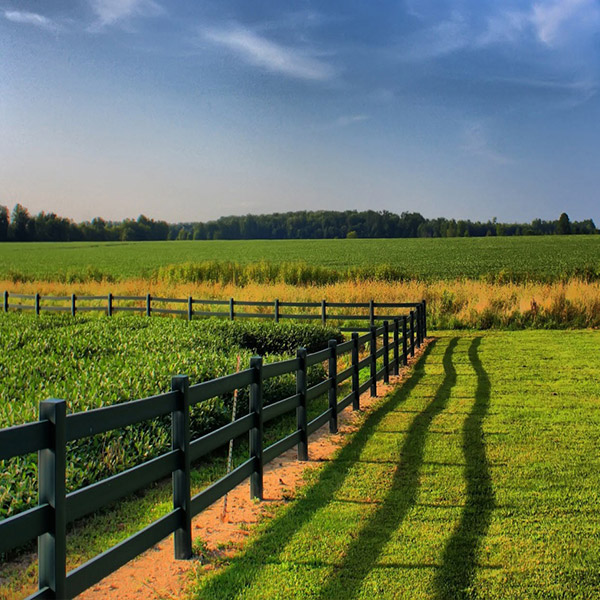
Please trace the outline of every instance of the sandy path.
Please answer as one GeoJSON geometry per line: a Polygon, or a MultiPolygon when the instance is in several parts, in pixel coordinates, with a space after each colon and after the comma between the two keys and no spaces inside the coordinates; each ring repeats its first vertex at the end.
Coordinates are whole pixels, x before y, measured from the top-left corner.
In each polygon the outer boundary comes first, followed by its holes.
{"type": "MultiPolygon", "coordinates": [[[[241,483],[228,494],[226,520],[222,520],[223,498],[216,502],[194,518],[192,524],[192,533],[194,540],[199,536],[205,543],[205,553],[223,556],[230,556],[242,547],[252,525],[258,521],[270,504],[287,501],[295,496],[295,492],[302,483],[305,469],[316,468],[325,459],[330,458],[345,441],[348,434],[356,429],[355,423],[357,415],[348,408],[338,416],[338,434],[330,434],[326,425],[309,437],[309,461],[298,462],[295,448],[283,454],[264,468],[264,502],[254,502],[250,499],[248,479],[241,483]]],[[[210,565],[202,565],[201,557],[186,561],[173,559],[173,536],[169,536],[157,545],[124,566],[78,596],[80,600],[118,599],[123,600],[175,599],[181,597],[190,580],[189,573],[199,568],[211,568],[210,565]]],[[[405,378],[409,370],[405,368],[398,377],[390,377],[390,385],[377,384],[378,396],[372,399],[367,392],[360,397],[361,413],[370,411],[379,401],[405,378]]],[[[409,368],[426,347],[425,343],[409,362],[409,368]]]]}

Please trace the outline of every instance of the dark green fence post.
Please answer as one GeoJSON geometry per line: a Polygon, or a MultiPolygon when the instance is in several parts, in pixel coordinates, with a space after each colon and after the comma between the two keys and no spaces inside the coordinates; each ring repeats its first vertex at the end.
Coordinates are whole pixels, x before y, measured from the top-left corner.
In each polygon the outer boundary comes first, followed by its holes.
{"type": "Polygon", "coordinates": [[[34,302],[35,314],[39,316],[40,312],[40,294],[38,293],[36,293],[34,302]]]}
{"type": "Polygon", "coordinates": [[[230,298],[229,301],[229,319],[233,321],[234,319],[234,298],[230,298]]]}
{"type": "Polygon", "coordinates": [[[321,317],[322,325],[326,327],[326,321],[327,317],[326,312],[326,300],[323,299],[321,302],[321,317]]]}
{"type": "Polygon", "coordinates": [[[410,313],[410,353],[414,358],[415,342],[414,330],[415,328],[415,314],[413,310],[411,310],[410,313]]]}
{"type": "Polygon", "coordinates": [[[408,341],[407,322],[407,318],[405,314],[402,318],[402,339],[403,353],[402,352],[403,359],[403,366],[406,366],[408,363],[408,341]]]}
{"type": "Polygon", "coordinates": [[[329,341],[328,346],[331,352],[328,363],[328,375],[330,380],[329,397],[329,407],[330,411],[329,424],[329,429],[331,433],[337,433],[337,380],[337,340],[333,339],[329,341]]]}
{"type": "Polygon", "coordinates": [[[76,296],[77,295],[73,294],[71,296],[71,315],[74,316],[76,315],[76,296]]]}
{"type": "Polygon", "coordinates": [[[426,300],[424,299],[422,300],[423,312],[423,338],[424,340],[427,336],[427,321],[426,304],[426,300]]]}
{"type": "Polygon", "coordinates": [[[113,312],[113,297],[112,293],[109,293],[107,299],[107,316],[112,316],[113,312]]]}
{"type": "Polygon", "coordinates": [[[52,593],[51,597],[57,599],[66,598],[66,487],[65,483],[66,463],[66,404],[64,400],[48,399],[40,403],[40,421],[47,420],[51,423],[50,447],[40,450],[38,454],[39,505],[48,504],[50,508],[50,518],[47,524],[47,532],[38,537],[39,590],[48,587],[52,593]]]}
{"type": "Polygon", "coordinates": [[[371,397],[376,397],[377,393],[376,361],[376,350],[377,342],[376,329],[373,325],[370,329],[371,334],[370,351],[370,379],[371,377],[370,391],[371,397]]]}
{"type": "Polygon", "coordinates": [[[256,356],[251,358],[250,367],[254,372],[254,378],[250,388],[250,397],[249,401],[250,409],[250,413],[254,414],[254,423],[249,435],[250,437],[250,457],[254,459],[254,469],[250,479],[250,495],[251,499],[263,500],[263,418],[262,413],[263,397],[263,381],[262,372],[263,360],[261,356],[256,356]]]}
{"type": "Polygon", "coordinates": [[[4,291],[3,298],[3,306],[4,312],[8,312],[9,310],[9,293],[8,291],[4,291]]]}
{"type": "Polygon", "coordinates": [[[307,402],[306,398],[307,382],[307,366],[306,362],[307,352],[305,348],[299,348],[297,351],[297,357],[300,363],[296,375],[296,392],[300,397],[299,405],[297,408],[297,428],[300,432],[300,440],[298,444],[298,460],[303,461],[308,461],[308,446],[307,423],[307,402]]]}
{"type": "Polygon", "coordinates": [[[151,316],[151,301],[152,299],[150,294],[148,293],[146,296],[146,316],[149,317],[151,316]]]}
{"type": "Polygon", "coordinates": [[[279,299],[275,299],[274,304],[274,320],[277,324],[279,321],[279,299]]]}
{"type": "Polygon", "coordinates": [[[393,321],[393,357],[394,355],[393,364],[393,375],[398,377],[399,373],[399,320],[396,316],[393,321]]]}
{"type": "Polygon", "coordinates": [[[352,342],[351,361],[352,359],[352,381],[353,403],[353,410],[360,410],[359,377],[359,348],[358,339],[359,335],[357,332],[353,332],[351,336],[352,342]]]}
{"type": "Polygon", "coordinates": [[[418,303],[415,308],[415,323],[416,329],[415,334],[415,339],[416,347],[418,348],[420,347],[421,325],[421,307],[418,303]]]}
{"type": "Polygon", "coordinates": [[[383,323],[384,332],[383,330],[383,346],[384,348],[383,359],[384,375],[383,380],[385,384],[389,384],[389,323],[386,319],[383,323]]]}
{"type": "Polygon", "coordinates": [[[183,374],[172,378],[171,389],[179,392],[178,409],[172,413],[172,450],[179,450],[179,466],[172,474],[173,498],[173,506],[174,510],[180,509],[181,518],[179,528],[175,530],[174,539],[174,555],[176,559],[189,559],[192,555],[192,543],[191,520],[192,516],[190,482],[190,424],[189,401],[189,378],[183,374]]]}
{"type": "Polygon", "coordinates": [[[188,321],[191,321],[193,316],[193,301],[192,296],[189,296],[188,298],[187,313],[187,317],[188,321]]]}
{"type": "Polygon", "coordinates": [[[369,326],[372,327],[375,325],[375,305],[374,300],[370,300],[369,303],[369,326]]]}

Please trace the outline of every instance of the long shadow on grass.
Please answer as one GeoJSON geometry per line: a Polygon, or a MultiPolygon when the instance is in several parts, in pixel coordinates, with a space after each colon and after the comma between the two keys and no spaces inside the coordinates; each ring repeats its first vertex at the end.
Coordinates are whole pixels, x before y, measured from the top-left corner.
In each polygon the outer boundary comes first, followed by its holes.
{"type": "Polygon", "coordinates": [[[269,522],[255,539],[248,545],[243,553],[235,557],[230,565],[199,588],[196,594],[198,598],[231,598],[244,591],[258,577],[265,566],[276,561],[292,537],[313,517],[316,512],[329,503],[343,484],[348,473],[360,456],[363,449],[386,415],[409,397],[411,393],[425,375],[425,362],[435,343],[435,339],[427,348],[415,366],[411,376],[396,393],[392,394],[386,402],[369,415],[348,444],[341,449],[334,461],[330,462],[320,471],[317,481],[307,489],[305,495],[296,501],[279,517],[269,522]]]}
{"type": "Polygon", "coordinates": [[[424,448],[430,426],[435,417],[439,415],[447,405],[452,389],[456,383],[456,371],[453,364],[452,356],[459,338],[452,338],[449,342],[443,357],[444,378],[432,400],[426,406],[413,420],[406,434],[401,448],[397,467],[394,473],[392,484],[384,500],[373,515],[367,520],[348,549],[342,563],[320,591],[318,597],[323,600],[334,598],[351,598],[358,594],[362,582],[376,565],[382,550],[417,499],[419,486],[419,476],[424,457],[424,448]]]}
{"type": "Polygon", "coordinates": [[[435,578],[436,598],[440,600],[450,600],[477,597],[472,588],[477,565],[480,544],[488,529],[495,504],[494,493],[486,455],[482,424],[489,408],[491,387],[489,378],[478,355],[482,337],[477,337],[471,343],[468,353],[470,361],[477,376],[477,385],[473,407],[463,426],[463,449],[465,458],[466,500],[460,522],[448,542],[443,555],[443,563],[435,578]]]}

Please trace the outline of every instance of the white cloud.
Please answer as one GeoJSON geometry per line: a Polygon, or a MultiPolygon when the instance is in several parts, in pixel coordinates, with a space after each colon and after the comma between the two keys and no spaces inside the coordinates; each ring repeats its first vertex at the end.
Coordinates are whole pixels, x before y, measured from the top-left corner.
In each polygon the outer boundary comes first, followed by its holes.
{"type": "Polygon", "coordinates": [[[502,165],[511,164],[515,162],[509,157],[496,150],[491,144],[488,139],[488,135],[484,124],[478,121],[474,121],[467,123],[462,133],[463,140],[462,149],[474,155],[485,159],[496,164],[502,165]]]}
{"type": "Polygon", "coordinates": [[[203,31],[205,38],[215,44],[225,47],[238,55],[249,64],[292,77],[302,79],[320,81],[328,80],[334,78],[335,72],[332,66],[312,55],[306,50],[278,44],[258,35],[249,29],[237,25],[227,29],[211,29],[203,31]]]}
{"type": "Polygon", "coordinates": [[[530,18],[539,40],[548,45],[552,45],[558,40],[563,29],[569,24],[582,25],[589,24],[591,20],[598,22],[600,10],[595,0],[559,0],[552,2],[537,3],[533,5],[530,18]]]}
{"type": "Polygon", "coordinates": [[[161,6],[153,0],[90,0],[90,4],[92,9],[98,18],[98,22],[93,25],[93,29],[100,29],[134,17],[148,17],[160,15],[164,12],[161,6]]]}
{"type": "Polygon", "coordinates": [[[442,21],[417,33],[410,42],[409,58],[420,60],[434,58],[450,54],[467,46],[471,43],[465,20],[461,14],[455,11],[449,20],[442,21]]]}
{"type": "Polygon", "coordinates": [[[10,11],[6,10],[4,13],[5,18],[10,21],[17,23],[32,25],[36,27],[50,31],[57,31],[59,28],[57,24],[52,20],[42,15],[35,13],[20,11],[10,11]]]}

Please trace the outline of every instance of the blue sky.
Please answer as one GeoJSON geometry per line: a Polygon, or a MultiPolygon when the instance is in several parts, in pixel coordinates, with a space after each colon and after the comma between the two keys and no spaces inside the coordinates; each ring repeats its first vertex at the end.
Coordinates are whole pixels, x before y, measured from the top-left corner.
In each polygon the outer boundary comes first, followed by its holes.
{"type": "Polygon", "coordinates": [[[592,217],[600,225],[600,0],[445,1],[441,0],[368,1],[158,0],[0,0],[0,204],[24,203],[33,212],[48,210],[80,220],[99,215],[113,220],[143,214],[172,221],[205,220],[223,215],[307,209],[367,209],[420,212],[427,216],[528,221],[535,217],[556,218],[565,209],[573,219],[592,217]]]}

